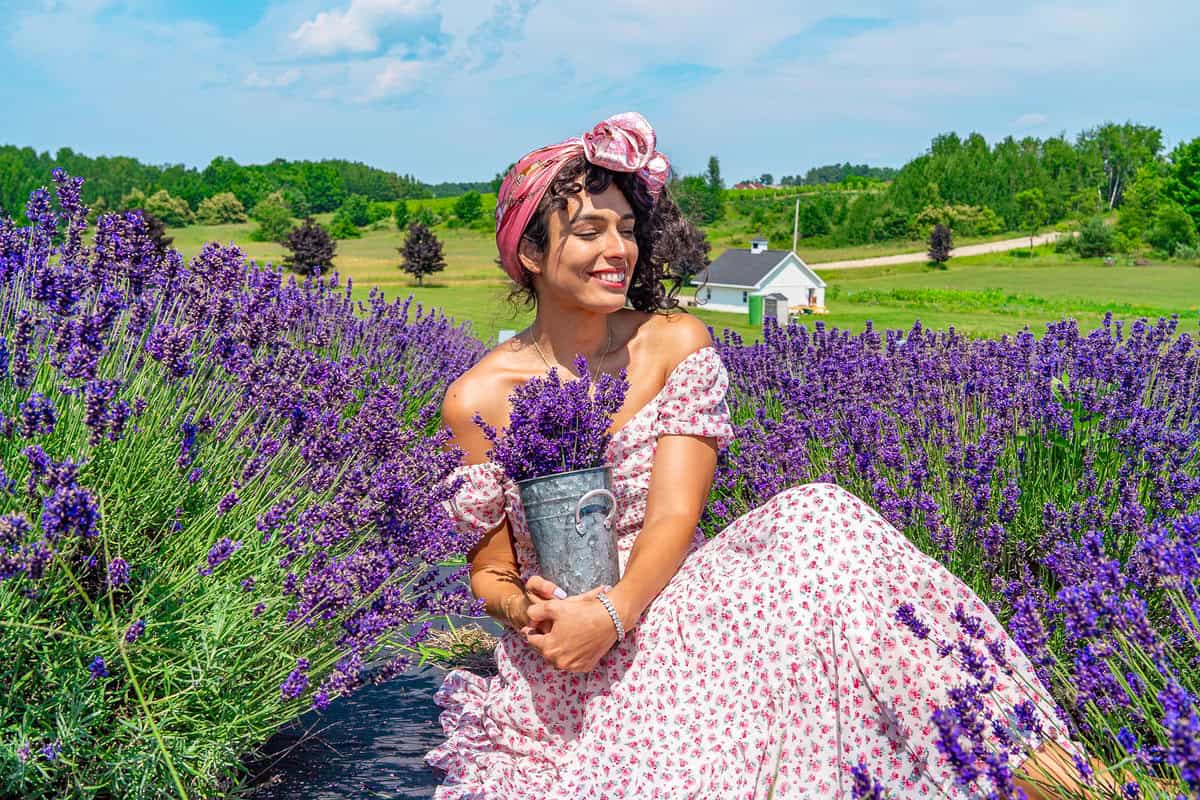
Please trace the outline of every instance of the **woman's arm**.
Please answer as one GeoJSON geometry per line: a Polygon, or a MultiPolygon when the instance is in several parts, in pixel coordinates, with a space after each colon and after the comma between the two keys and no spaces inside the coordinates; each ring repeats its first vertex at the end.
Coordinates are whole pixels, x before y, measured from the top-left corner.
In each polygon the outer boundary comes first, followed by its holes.
{"type": "MultiPolygon", "coordinates": [[[[631,630],[646,608],[677,572],[690,547],[694,532],[706,504],[714,477],[717,458],[717,438],[686,435],[664,435],[659,437],[655,452],[647,498],[647,510],[642,529],[635,542],[621,579],[609,594],[626,630],[631,630]]],[[[663,321],[662,335],[670,342],[674,356],[668,366],[668,375],[678,363],[696,351],[713,343],[707,327],[695,317],[679,315],[663,321]]]]}
{"type": "MultiPolygon", "coordinates": [[[[503,515],[498,526],[483,536],[469,552],[471,590],[474,596],[484,601],[486,612],[503,624],[518,630],[529,624],[528,609],[531,601],[541,598],[527,593],[521,579],[520,570],[507,515],[503,515]]],[[[442,419],[453,435],[446,447],[456,446],[464,452],[463,463],[486,463],[489,443],[472,420],[480,408],[481,392],[469,382],[460,378],[449,386],[442,408],[442,419]]]]}

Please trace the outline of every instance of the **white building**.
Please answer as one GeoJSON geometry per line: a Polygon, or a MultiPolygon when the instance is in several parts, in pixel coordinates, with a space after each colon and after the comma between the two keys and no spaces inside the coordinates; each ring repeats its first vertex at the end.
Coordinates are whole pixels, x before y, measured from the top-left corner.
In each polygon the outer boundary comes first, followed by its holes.
{"type": "Polygon", "coordinates": [[[825,283],[795,252],[768,249],[767,239],[753,239],[749,249],[729,249],[710,264],[706,275],[702,272],[697,277],[696,304],[701,307],[719,311],[748,313],[749,295],[779,293],[787,296],[789,309],[796,313],[806,308],[820,314],[825,311],[825,283]]]}

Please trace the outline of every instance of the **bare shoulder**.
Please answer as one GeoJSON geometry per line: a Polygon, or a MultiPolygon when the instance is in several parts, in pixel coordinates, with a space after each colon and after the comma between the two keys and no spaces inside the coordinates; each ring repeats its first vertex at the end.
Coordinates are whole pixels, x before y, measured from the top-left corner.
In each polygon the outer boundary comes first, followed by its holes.
{"type": "Polygon", "coordinates": [[[712,336],[707,325],[696,317],[685,312],[677,312],[670,314],[654,314],[652,320],[647,323],[647,333],[650,335],[654,350],[662,354],[665,369],[668,373],[680,362],[696,351],[713,344],[712,336]]]}
{"type": "Polygon", "coordinates": [[[442,402],[442,422],[453,434],[453,443],[464,449],[468,455],[480,456],[490,446],[475,420],[476,414],[492,427],[499,427],[507,416],[503,402],[511,390],[514,381],[507,363],[506,354],[499,347],[490,352],[448,386],[442,402]]]}

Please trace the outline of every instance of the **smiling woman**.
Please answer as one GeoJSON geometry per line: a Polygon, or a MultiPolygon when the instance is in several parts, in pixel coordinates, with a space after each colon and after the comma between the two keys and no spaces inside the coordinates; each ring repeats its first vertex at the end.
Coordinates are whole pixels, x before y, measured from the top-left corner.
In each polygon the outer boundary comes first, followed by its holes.
{"type": "Polygon", "coordinates": [[[881,783],[894,798],[962,797],[957,752],[942,753],[943,737],[927,712],[945,703],[958,675],[929,642],[959,641],[967,630],[988,639],[992,660],[970,663],[991,688],[970,701],[1012,725],[983,735],[992,768],[983,779],[996,796],[1016,796],[1012,771],[1038,768],[1071,786],[1069,755],[1081,755],[1031,665],[978,596],[859,497],[829,482],[785,488],[707,540],[697,525],[709,495],[719,452],[731,443],[734,431],[725,399],[729,376],[705,326],[686,313],[663,313],[675,304],[662,268],[691,236],[662,187],[667,165],[644,118],[630,113],[606,120],[584,137],[535,151],[510,170],[498,195],[497,238],[503,268],[538,308],[534,324],[490,352],[447,389],[442,416],[463,456],[452,506],[458,530],[470,540],[471,590],[506,628],[495,651],[499,675],[489,679],[456,669],[436,694],[447,739],[425,758],[445,774],[438,800],[546,798],[844,798],[881,783]],[[512,390],[551,369],[566,369],[575,354],[629,378],[624,403],[614,414],[603,461],[611,468],[620,581],[568,597],[543,576],[518,488],[475,423],[512,435],[512,390]]]}

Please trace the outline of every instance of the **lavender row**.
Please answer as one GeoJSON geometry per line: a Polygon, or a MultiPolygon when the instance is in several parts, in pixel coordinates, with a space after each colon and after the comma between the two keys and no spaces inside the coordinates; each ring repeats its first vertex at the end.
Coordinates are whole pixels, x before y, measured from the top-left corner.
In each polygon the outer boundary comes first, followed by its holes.
{"type": "Polygon", "coordinates": [[[0,794],[33,797],[92,796],[99,786],[114,797],[212,796],[237,782],[239,757],[301,711],[408,668],[433,618],[477,609],[461,575],[438,566],[466,548],[441,505],[453,487],[443,481],[458,461],[438,427],[438,406],[446,384],[482,356],[482,344],[443,316],[372,293],[358,302],[337,275],[300,280],[249,260],[234,245],[209,244],[187,263],[177,251],[159,251],[139,212],[101,216],[89,240],[79,180],[55,171],[55,192],[36,190],[27,205],[27,226],[0,219],[0,651],[0,685],[12,688],[0,705],[0,794]]]}
{"type": "MultiPolygon", "coordinates": [[[[923,329],[850,332],[823,327],[766,325],[763,340],[749,346],[728,330],[717,345],[729,370],[736,441],[721,461],[704,524],[711,534],[787,486],[812,481],[835,481],[867,500],[927,553],[941,561],[986,600],[1053,692],[1077,740],[1104,764],[1124,764],[1147,781],[1155,778],[1192,795],[1200,791],[1200,651],[1197,647],[1200,612],[1200,346],[1175,318],[1125,324],[1108,316],[1098,330],[1083,333],[1071,319],[1052,324],[1038,337],[1028,330],[990,341],[923,329]]],[[[956,767],[962,783],[984,793],[1008,787],[1001,760],[989,754],[983,733],[996,721],[983,719],[980,695],[987,691],[968,620],[960,639],[939,646],[963,668],[963,684],[934,718],[942,737],[938,748],[956,767]]],[[[897,608],[897,616],[921,633],[912,608],[897,608]]],[[[1140,796],[1136,780],[1123,788],[1127,796],[1140,796]]]]}

